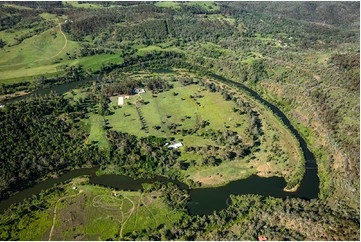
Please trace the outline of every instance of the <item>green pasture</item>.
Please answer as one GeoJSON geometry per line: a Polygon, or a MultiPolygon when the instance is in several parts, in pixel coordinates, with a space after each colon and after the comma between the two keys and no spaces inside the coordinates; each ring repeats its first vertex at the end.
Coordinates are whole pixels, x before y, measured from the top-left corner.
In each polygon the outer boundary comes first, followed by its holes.
{"type": "Polygon", "coordinates": [[[164,48],[154,45],[145,47],[141,46],[137,46],[138,52],[137,50],[137,55],[142,56],[147,55],[145,54],[150,53],[156,51],[168,51],[179,52],[183,52],[183,51],[176,47],[170,47],[164,48]]]}
{"type": "Polygon", "coordinates": [[[81,126],[85,128],[85,130],[89,132],[88,142],[97,142],[98,146],[101,148],[106,149],[109,147],[109,143],[107,139],[106,138],[105,124],[104,117],[99,114],[90,113],[88,118],[84,119],[81,120],[81,126]]]}
{"type": "MultiPolygon", "coordinates": [[[[27,211],[26,215],[14,221],[17,227],[16,234],[12,237],[21,240],[60,240],[64,241],[69,240],[118,240],[125,237],[127,233],[134,231],[138,231],[149,228],[155,228],[161,225],[170,227],[181,218],[183,213],[170,208],[164,203],[160,193],[157,192],[147,193],[124,191],[116,191],[116,196],[114,196],[112,189],[102,187],[79,183],[75,180],[84,180],[84,178],[76,178],[70,183],[62,186],[65,190],[60,195],[50,194],[44,198],[49,205],[46,209],[39,209],[35,206],[33,211],[27,211]],[[71,189],[75,185],[77,186],[77,190],[71,189]],[[56,208],[56,214],[53,213],[56,208]]],[[[0,218],[2,223],[4,218],[0,218]]]]}
{"type": "Polygon", "coordinates": [[[52,239],[57,240],[71,240],[83,234],[82,240],[103,240],[124,238],[125,234],[149,228],[155,228],[162,224],[170,226],[181,218],[182,213],[174,210],[165,205],[159,193],[146,193],[123,191],[115,191],[116,197],[113,193],[111,189],[88,185],[79,185],[77,189],[83,193],[68,199],[64,203],[71,206],[65,206],[57,213],[57,228],[52,239]],[[70,213],[74,214],[74,219],[69,223],[66,216],[70,213]]]}
{"type": "Polygon", "coordinates": [[[196,1],[181,3],[170,1],[161,1],[163,2],[158,2],[154,4],[155,6],[163,8],[167,8],[180,9],[182,4],[184,5],[191,6],[195,6],[200,7],[210,12],[219,10],[220,8],[215,2],[207,1],[196,1]]]}
{"type": "MultiPolygon", "coordinates": [[[[113,101],[111,105],[114,109],[114,114],[106,117],[109,121],[111,127],[116,130],[123,131],[140,136],[154,135],[155,136],[167,137],[171,136],[168,126],[173,123],[181,124],[180,128],[189,129],[195,127],[197,119],[211,122],[206,128],[217,130],[227,130],[226,125],[230,126],[232,130],[236,131],[241,134],[244,134],[245,125],[235,128],[236,123],[243,124],[246,122],[246,118],[231,111],[237,105],[230,101],[225,101],[219,93],[212,93],[207,91],[202,87],[197,85],[181,86],[179,82],[174,82],[175,87],[169,91],[160,93],[154,97],[150,91],[141,95],[132,95],[129,99],[125,99],[125,105],[122,107],[116,107],[117,103],[117,98],[112,98],[113,101]],[[139,115],[136,109],[136,103],[137,103],[148,126],[149,132],[142,130],[139,115]],[[194,94],[204,96],[195,100],[189,97],[194,94]],[[154,127],[159,125],[162,129],[156,130],[154,127]],[[140,104],[142,99],[145,104],[140,104]]],[[[209,143],[209,140],[199,141],[203,138],[189,140],[193,144],[201,145],[209,143]]],[[[187,136],[175,135],[185,140],[187,136]]]]}
{"type": "MultiPolygon", "coordinates": [[[[65,66],[79,65],[83,65],[85,69],[99,70],[103,64],[116,63],[120,63],[124,60],[117,54],[104,54],[73,59],[68,59],[68,54],[74,54],[80,46],[76,41],[67,40],[59,31],[59,27],[57,26],[52,29],[43,32],[39,34],[26,39],[20,44],[5,48],[0,51],[2,57],[0,60],[0,83],[10,84],[22,81],[32,81],[33,77],[44,75],[48,77],[54,76],[57,73],[62,74],[64,70],[65,66]]],[[[13,33],[2,31],[0,36],[4,36],[5,41],[9,42],[17,36],[13,33]]],[[[51,18],[50,14],[43,17],[51,18]]]]}
{"type": "Polygon", "coordinates": [[[63,1],[62,0],[63,4],[68,4],[75,8],[102,8],[102,6],[97,4],[87,3],[80,3],[77,1],[63,1]]]}
{"type": "Polygon", "coordinates": [[[184,3],[189,6],[197,6],[202,8],[210,12],[219,10],[220,8],[215,2],[209,1],[191,1],[184,3]]]}
{"type": "Polygon", "coordinates": [[[160,2],[156,2],[154,5],[158,7],[165,8],[169,8],[178,9],[182,8],[180,7],[180,3],[176,2],[168,1],[164,1],[160,2]]]}

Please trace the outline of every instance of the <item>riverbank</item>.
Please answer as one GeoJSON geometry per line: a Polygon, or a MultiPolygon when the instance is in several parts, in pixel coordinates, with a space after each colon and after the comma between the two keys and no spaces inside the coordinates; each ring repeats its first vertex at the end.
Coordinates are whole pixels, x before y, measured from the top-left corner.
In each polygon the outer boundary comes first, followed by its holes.
{"type": "Polygon", "coordinates": [[[286,192],[291,192],[289,193],[293,192],[296,192],[298,189],[300,185],[301,184],[298,184],[292,188],[288,189],[285,187],[283,190],[286,192]]]}
{"type": "Polygon", "coordinates": [[[13,99],[19,97],[32,93],[28,91],[19,91],[14,93],[8,94],[6,94],[0,95],[0,102],[1,102],[13,99]]]}

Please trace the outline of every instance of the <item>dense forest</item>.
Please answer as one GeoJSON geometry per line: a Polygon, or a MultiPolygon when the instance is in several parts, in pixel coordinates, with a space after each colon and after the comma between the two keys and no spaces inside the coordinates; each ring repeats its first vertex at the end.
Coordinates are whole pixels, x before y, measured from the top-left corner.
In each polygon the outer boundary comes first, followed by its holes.
{"type": "Polygon", "coordinates": [[[0,110],[0,127],[2,136],[0,148],[1,160],[1,196],[5,195],[5,192],[29,186],[35,181],[51,174],[59,174],[59,171],[86,165],[90,166],[100,164],[104,158],[95,145],[83,145],[87,134],[78,129],[76,123],[80,113],[75,111],[75,108],[71,106],[67,100],[56,94],[50,94],[49,96],[41,97],[35,97],[12,105],[8,105],[0,110]]]}
{"type": "MultiPolygon", "coordinates": [[[[60,55],[48,60],[32,61],[20,71],[28,73],[42,65],[54,65],[52,71],[16,78],[4,76],[9,70],[15,72],[23,57],[0,60],[0,74],[5,73],[0,81],[0,96],[5,99],[10,95],[76,81],[93,76],[101,77],[86,85],[87,96],[75,100],[54,93],[44,96],[35,96],[0,107],[0,196],[4,198],[37,182],[75,168],[98,166],[103,170],[110,166],[121,167],[115,172],[135,177],[151,177],[157,175],[188,181],[180,173],[187,165],[179,161],[180,152],[165,148],[165,138],[151,136],[138,137],[125,132],[114,131],[107,125],[106,116],[110,114],[110,96],[121,94],[132,95],[135,88],[145,88],[155,94],[167,91],[172,92],[172,83],[155,75],[140,81],[126,78],[126,73],[158,69],[183,69],[205,78],[196,82],[208,91],[220,93],[224,99],[236,102],[239,108],[233,112],[242,112],[251,121],[247,129],[252,137],[252,144],[244,144],[235,132],[222,132],[210,129],[203,133],[204,137],[211,137],[215,144],[204,147],[194,146],[187,148],[187,152],[207,154],[201,165],[216,167],[226,160],[248,157],[262,142],[262,123],[257,112],[234,97],[232,93],[209,81],[211,72],[248,86],[284,112],[305,140],[316,157],[320,182],[319,198],[311,201],[300,199],[280,199],[255,195],[232,196],[232,203],[228,208],[210,215],[198,216],[185,215],[172,229],[161,225],[157,228],[126,234],[125,238],[131,240],[253,240],[261,234],[276,240],[359,240],[360,155],[359,120],[360,59],[359,2],[269,2],[211,2],[206,4],[145,2],[107,1],[91,2],[14,2],[8,1],[0,3],[0,55],[6,55],[31,43],[34,50],[34,39],[50,29],[49,36],[58,41],[62,31],[70,46],[60,55]],[[100,114],[110,149],[101,149],[96,142],[88,142],[89,130],[83,129],[79,122],[90,113],[100,114]],[[211,154],[210,150],[218,150],[211,154]]],[[[170,185],[154,184],[143,191],[147,192],[156,191],[164,195],[164,202],[185,212],[186,200],[178,204],[176,198],[169,195],[169,189],[185,196],[185,192],[170,185]]],[[[194,129],[183,129],[172,123],[173,134],[194,134],[198,129],[208,127],[204,120],[194,129]]],[[[17,239],[10,220],[0,226],[6,231],[0,239],[17,239]]],[[[185,86],[194,83],[192,78],[178,80],[185,86]]],[[[25,210],[33,210],[32,204],[24,203],[25,210]]],[[[143,125],[143,129],[156,128],[143,125]]]]}

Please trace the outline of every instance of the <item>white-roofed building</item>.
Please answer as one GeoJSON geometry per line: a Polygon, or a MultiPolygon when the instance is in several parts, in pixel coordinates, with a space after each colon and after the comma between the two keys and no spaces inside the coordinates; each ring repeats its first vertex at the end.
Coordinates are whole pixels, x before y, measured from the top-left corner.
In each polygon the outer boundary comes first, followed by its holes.
{"type": "Polygon", "coordinates": [[[118,106],[123,106],[124,104],[124,97],[118,97],[118,106]]]}
{"type": "Polygon", "coordinates": [[[176,143],[175,143],[168,146],[169,149],[176,149],[183,146],[184,145],[180,142],[176,143]]]}

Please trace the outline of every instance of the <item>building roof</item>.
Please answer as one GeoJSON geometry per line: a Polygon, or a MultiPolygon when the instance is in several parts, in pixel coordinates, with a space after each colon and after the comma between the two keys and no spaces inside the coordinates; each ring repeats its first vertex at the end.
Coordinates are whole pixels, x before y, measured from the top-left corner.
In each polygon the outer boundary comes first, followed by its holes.
{"type": "Polygon", "coordinates": [[[124,98],[122,97],[118,97],[118,106],[124,105],[124,98]]]}
{"type": "Polygon", "coordinates": [[[176,143],[175,143],[168,146],[169,149],[175,149],[183,146],[184,145],[180,142],[176,143]]]}

